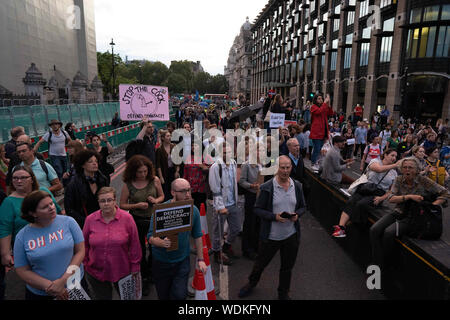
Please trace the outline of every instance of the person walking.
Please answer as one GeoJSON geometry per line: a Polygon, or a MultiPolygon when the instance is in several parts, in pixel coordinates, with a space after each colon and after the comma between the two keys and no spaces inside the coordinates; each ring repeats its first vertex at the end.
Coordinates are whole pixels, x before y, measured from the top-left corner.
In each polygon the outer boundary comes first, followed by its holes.
{"type": "Polygon", "coordinates": [[[171,143],[171,133],[166,130],[159,130],[160,135],[161,143],[160,147],[156,151],[156,168],[157,174],[161,182],[163,190],[165,197],[165,201],[168,201],[171,197],[170,193],[171,183],[176,179],[180,177],[180,166],[173,163],[172,158],[172,150],[175,145],[171,143]]]}
{"type": "Polygon", "coordinates": [[[300,183],[289,177],[292,169],[291,159],[286,156],[281,156],[277,159],[278,171],[274,178],[263,184],[255,205],[255,212],[261,219],[260,248],[252,271],[249,277],[249,281],[245,286],[240,289],[239,295],[240,299],[249,296],[253,291],[259,281],[264,270],[271,261],[277,252],[280,251],[281,264],[279,274],[278,297],[281,300],[290,300],[289,293],[292,271],[297,257],[300,239],[300,227],[299,218],[305,211],[306,204],[304,199],[302,187],[300,183]]]}
{"type": "Polygon", "coordinates": [[[68,133],[61,129],[63,123],[57,120],[50,120],[52,121],[48,124],[51,129],[47,132],[43,136],[34,147],[34,151],[37,152],[39,148],[44,141],[48,143],[48,152],[51,163],[57,174],[61,182],[63,174],[67,171],[68,167],[67,154],[65,148],[68,142],[72,141],[68,133]]]}

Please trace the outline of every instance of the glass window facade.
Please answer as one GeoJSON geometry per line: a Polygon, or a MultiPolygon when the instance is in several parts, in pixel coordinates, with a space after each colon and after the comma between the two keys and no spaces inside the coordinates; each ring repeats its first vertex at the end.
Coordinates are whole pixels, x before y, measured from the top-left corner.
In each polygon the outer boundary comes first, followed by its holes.
{"type": "Polygon", "coordinates": [[[390,62],[391,56],[392,45],[392,41],[393,37],[391,36],[389,37],[383,37],[381,41],[380,61],[380,63],[383,63],[390,62]]]}
{"type": "Polygon", "coordinates": [[[362,43],[361,45],[360,62],[360,66],[367,66],[368,64],[369,59],[370,43],[362,43]]]}

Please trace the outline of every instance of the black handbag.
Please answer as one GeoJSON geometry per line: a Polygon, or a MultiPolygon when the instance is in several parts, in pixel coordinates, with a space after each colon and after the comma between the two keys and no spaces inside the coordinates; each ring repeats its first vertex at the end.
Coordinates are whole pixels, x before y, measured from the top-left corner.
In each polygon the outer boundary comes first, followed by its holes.
{"type": "Polygon", "coordinates": [[[428,240],[436,240],[440,238],[443,230],[442,217],[442,207],[434,205],[429,201],[423,201],[419,203],[409,200],[405,204],[405,212],[409,215],[407,216],[408,228],[407,236],[414,238],[428,240]]]}
{"type": "Polygon", "coordinates": [[[382,196],[386,193],[385,192],[384,190],[378,187],[379,185],[390,171],[390,169],[377,184],[368,182],[366,183],[361,184],[357,186],[356,192],[364,196],[382,196]]]}

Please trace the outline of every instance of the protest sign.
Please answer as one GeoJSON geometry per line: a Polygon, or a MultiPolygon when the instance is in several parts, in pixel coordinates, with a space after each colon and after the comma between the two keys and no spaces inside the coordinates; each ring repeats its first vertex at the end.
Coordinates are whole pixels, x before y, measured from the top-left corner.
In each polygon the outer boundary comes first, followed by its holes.
{"type": "Polygon", "coordinates": [[[185,201],[181,201],[162,204],[158,204],[153,207],[153,237],[168,237],[171,241],[171,247],[167,249],[169,251],[178,250],[178,233],[189,231],[192,229],[193,200],[187,200],[185,201]]]}
{"type": "Polygon", "coordinates": [[[121,84],[119,87],[120,115],[121,120],[126,121],[140,121],[146,115],[150,121],[169,121],[169,106],[168,87],[162,87],[143,85],[131,85],[121,84]]]}
{"type": "Polygon", "coordinates": [[[118,282],[119,292],[121,300],[141,300],[142,296],[141,278],[141,274],[139,272],[135,277],[131,274],[123,278],[118,282]]]}
{"type": "Polygon", "coordinates": [[[80,285],[79,289],[77,288],[76,287],[70,290],[68,290],[69,300],[91,300],[90,298],[84,289],[80,285]]]}
{"type": "Polygon", "coordinates": [[[284,126],[285,118],[285,114],[283,113],[271,113],[270,118],[270,128],[277,128],[282,127],[284,126]]]}
{"type": "Polygon", "coordinates": [[[346,145],[354,145],[355,143],[355,139],[347,139],[346,143],[348,144],[346,145]]]}

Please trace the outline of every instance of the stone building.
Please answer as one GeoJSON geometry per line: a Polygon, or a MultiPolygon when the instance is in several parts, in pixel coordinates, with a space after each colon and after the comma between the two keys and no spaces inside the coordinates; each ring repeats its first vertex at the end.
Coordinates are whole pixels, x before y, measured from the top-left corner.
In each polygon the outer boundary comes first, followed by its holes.
{"type": "Polygon", "coordinates": [[[251,94],[252,52],[251,53],[252,45],[252,35],[251,30],[252,26],[249,21],[248,16],[246,21],[242,26],[239,34],[235,39],[233,44],[230,50],[227,65],[224,69],[224,74],[229,84],[229,90],[228,95],[233,98],[237,98],[239,94],[243,94],[248,102],[251,94]]]}
{"type": "Polygon", "coordinates": [[[386,106],[395,120],[400,116],[426,119],[449,118],[450,108],[450,3],[437,0],[333,0],[270,0],[257,18],[252,29],[253,41],[253,79],[252,102],[256,102],[262,94],[272,89],[286,97],[294,97],[301,106],[317,91],[330,94],[335,111],[345,111],[348,116],[358,103],[364,106],[364,117],[368,118],[375,112],[386,106]]]}
{"type": "Polygon", "coordinates": [[[41,103],[47,103],[52,101],[71,102],[72,90],[75,98],[80,91],[77,87],[77,80],[80,76],[85,78],[87,84],[86,88],[86,95],[80,94],[79,97],[85,98],[85,102],[102,100],[103,94],[99,95],[99,90],[102,86],[97,75],[97,61],[95,27],[94,3],[90,0],[42,0],[38,1],[28,0],[1,0],[0,5],[0,41],[3,45],[0,51],[0,84],[9,94],[2,94],[4,101],[8,95],[13,100],[27,100],[21,98],[38,97],[41,103]]]}

